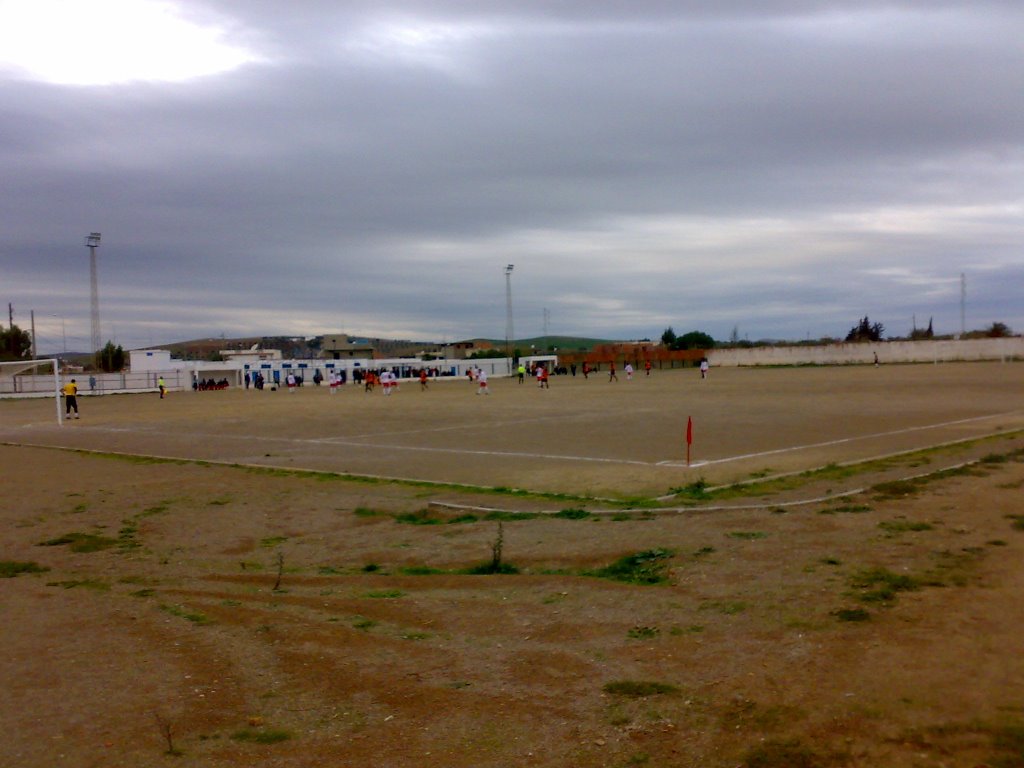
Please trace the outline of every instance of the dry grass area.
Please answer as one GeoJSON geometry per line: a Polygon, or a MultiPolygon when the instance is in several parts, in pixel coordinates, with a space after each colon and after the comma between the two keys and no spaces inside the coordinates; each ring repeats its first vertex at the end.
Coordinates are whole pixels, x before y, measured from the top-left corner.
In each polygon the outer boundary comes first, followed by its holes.
{"type": "MultiPolygon", "coordinates": [[[[535,496],[263,468],[85,453],[80,448],[149,452],[162,403],[84,399],[82,421],[57,432],[35,422],[37,405],[2,403],[0,577],[0,635],[4,766],[539,766],[624,767],[1024,766],[1024,494],[1024,434],[1010,428],[982,440],[752,488],[683,493],[666,506],[602,504],[584,496],[565,466],[564,499],[544,479],[535,496]],[[865,488],[850,497],[825,494],[839,485],[865,488]],[[965,467],[906,480],[965,460],[965,467]],[[824,502],[786,504],[820,494],[824,502]]],[[[208,415],[223,432],[251,430],[235,413],[208,415]]],[[[180,430],[198,400],[183,394],[171,416],[180,430]]],[[[491,399],[529,397],[507,382],[491,399]]],[[[958,409],[1003,409],[1007,404],[956,403],[958,409]]],[[[301,466],[318,457],[303,444],[301,466]]]]}

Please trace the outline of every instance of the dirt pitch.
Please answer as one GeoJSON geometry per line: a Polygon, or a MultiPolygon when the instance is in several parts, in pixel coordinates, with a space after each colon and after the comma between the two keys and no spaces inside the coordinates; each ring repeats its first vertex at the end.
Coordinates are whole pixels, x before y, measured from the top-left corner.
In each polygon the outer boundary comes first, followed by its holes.
{"type": "Polygon", "coordinates": [[[0,638],[3,644],[0,766],[980,766],[1024,766],[1024,529],[1024,368],[1019,363],[811,369],[713,370],[708,382],[679,370],[623,381],[554,379],[550,392],[499,379],[490,397],[475,396],[466,381],[406,386],[391,398],[354,391],[220,392],[81,398],[82,419],[57,427],[52,401],[0,401],[3,545],[0,638]],[[493,561],[500,540],[501,562],[519,573],[471,576],[466,569],[493,561]],[[685,467],[685,422],[694,419],[693,467],[685,467]],[[603,568],[643,552],[619,581],[603,568]]]}

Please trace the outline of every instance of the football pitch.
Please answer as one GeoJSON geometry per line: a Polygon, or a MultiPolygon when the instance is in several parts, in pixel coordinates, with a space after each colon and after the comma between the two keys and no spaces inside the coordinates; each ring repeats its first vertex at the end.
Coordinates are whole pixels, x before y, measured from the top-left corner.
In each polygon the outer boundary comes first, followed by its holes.
{"type": "Polygon", "coordinates": [[[615,498],[655,497],[696,482],[718,485],[872,459],[1024,429],[1024,365],[1013,363],[966,363],[931,365],[713,369],[704,381],[696,370],[659,370],[609,382],[607,373],[552,377],[550,389],[541,390],[531,380],[491,379],[489,396],[481,396],[467,379],[433,381],[424,392],[417,381],[404,383],[391,397],[350,385],[333,395],[326,387],[306,386],[295,391],[245,390],[174,392],[163,401],[155,394],[80,397],[82,419],[57,425],[52,401],[5,401],[0,404],[0,437],[4,442],[416,481],[615,498]],[[687,421],[692,421],[692,443],[687,444],[687,421]]]}

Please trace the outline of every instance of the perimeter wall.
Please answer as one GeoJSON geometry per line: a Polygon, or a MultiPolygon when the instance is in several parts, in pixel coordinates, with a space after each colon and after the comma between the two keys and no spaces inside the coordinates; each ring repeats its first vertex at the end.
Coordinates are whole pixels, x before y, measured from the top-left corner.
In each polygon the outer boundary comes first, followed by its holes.
{"type": "Polygon", "coordinates": [[[1024,360],[1024,337],[1008,337],[961,340],[894,341],[858,343],[842,343],[819,346],[790,346],[714,349],[707,353],[711,366],[809,365],[873,364],[877,353],[878,363],[906,363],[999,360],[1024,360]]]}

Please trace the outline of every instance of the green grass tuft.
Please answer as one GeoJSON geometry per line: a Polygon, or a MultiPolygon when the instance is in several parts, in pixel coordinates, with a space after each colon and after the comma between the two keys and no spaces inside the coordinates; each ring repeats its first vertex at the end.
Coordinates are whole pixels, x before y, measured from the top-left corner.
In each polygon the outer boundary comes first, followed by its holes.
{"type": "Polygon", "coordinates": [[[72,532],[56,538],[41,542],[38,546],[56,546],[69,545],[70,551],[77,553],[89,553],[103,550],[116,546],[119,542],[115,539],[95,534],[72,532]]]}
{"type": "Polygon", "coordinates": [[[640,698],[658,695],[674,695],[679,693],[679,689],[675,686],[669,684],[652,681],[621,680],[607,683],[603,687],[603,691],[610,695],[632,698],[640,698]]]}
{"type": "Polygon", "coordinates": [[[174,616],[185,619],[191,622],[200,625],[211,624],[211,620],[203,614],[189,611],[183,606],[179,605],[173,605],[161,604],[158,608],[174,616]]]}
{"type": "Polygon", "coordinates": [[[287,731],[283,730],[269,729],[265,730],[247,729],[235,732],[230,737],[234,740],[261,744],[271,744],[283,742],[292,738],[291,734],[287,731]]]}
{"type": "Polygon", "coordinates": [[[591,513],[583,509],[575,508],[568,508],[559,511],[552,516],[556,518],[577,520],[587,518],[591,516],[591,513]]]}
{"type": "Polygon", "coordinates": [[[510,563],[494,563],[492,560],[475,566],[471,566],[462,572],[468,575],[486,575],[517,574],[520,572],[519,568],[510,563]]]}
{"type": "Polygon", "coordinates": [[[895,534],[907,532],[916,532],[933,530],[934,526],[930,523],[901,520],[894,520],[890,521],[880,521],[877,527],[888,533],[895,534]]]}
{"type": "Polygon", "coordinates": [[[594,576],[634,584],[649,585],[665,583],[668,579],[667,561],[675,554],[672,550],[664,549],[651,549],[623,557],[606,567],[592,571],[585,572],[584,575],[594,576]]]}
{"type": "Polygon", "coordinates": [[[838,609],[832,613],[839,621],[850,622],[861,622],[869,620],[871,616],[869,612],[862,608],[846,608],[842,609],[838,609]]]}
{"type": "Polygon", "coordinates": [[[23,573],[42,573],[50,570],[48,567],[41,566],[34,562],[8,561],[0,561],[0,578],[13,578],[23,573]]]}
{"type": "Polygon", "coordinates": [[[850,577],[850,584],[858,593],[859,599],[864,602],[879,603],[888,603],[894,600],[898,592],[905,591],[915,591],[921,588],[921,584],[919,580],[909,575],[895,573],[885,568],[876,567],[859,570],[850,577]]]}

